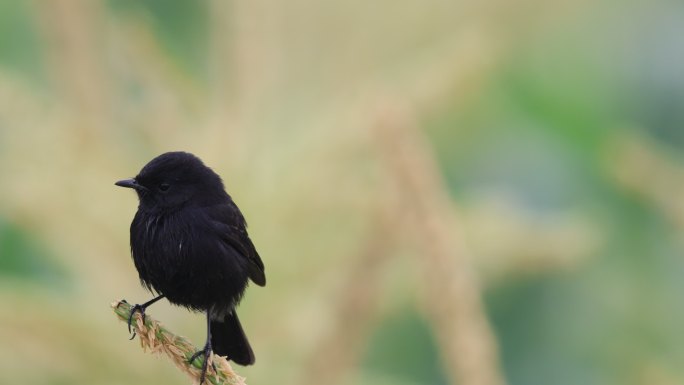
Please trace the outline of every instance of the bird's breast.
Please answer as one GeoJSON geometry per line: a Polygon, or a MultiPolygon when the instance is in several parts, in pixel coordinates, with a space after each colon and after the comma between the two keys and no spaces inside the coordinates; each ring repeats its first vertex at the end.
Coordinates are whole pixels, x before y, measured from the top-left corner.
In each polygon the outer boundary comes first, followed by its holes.
{"type": "Polygon", "coordinates": [[[141,280],[146,287],[165,295],[171,302],[198,310],[205,310],[211,306],[223,303],[227,306],[238,302],[246,286],[247,273],[241,257],[222,242],[220,237],[212,231],[209,221],[204,220],[200,212],[182,212],[152,215],[143,213],[137,214],[131,227],[131,246],[133,258],[141,280]]]}

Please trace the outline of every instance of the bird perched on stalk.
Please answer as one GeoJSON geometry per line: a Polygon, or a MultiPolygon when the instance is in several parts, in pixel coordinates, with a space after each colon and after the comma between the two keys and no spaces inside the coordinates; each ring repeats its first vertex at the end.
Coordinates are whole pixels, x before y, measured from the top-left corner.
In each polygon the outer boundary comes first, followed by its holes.
{"type": "Polygon", "coordinates": [[[169,152],[158,156],[145,165],[135,178],[117,181],[115,185],[134,189],[139,199],[139,206],[130,228],[130,241],[132,257],[142,285],[157,296],[149,301],[133,307],[128,323],[129,329],[135,312],[140,312],[144,318],[146,308],[164,297],[173,304],[206,313],[207,338],[204,348],[191,356],[190,363],[200,356],[204,355],[200,384],[205,380],[208,358],[212,352],[224,356],[240,365],[252,365],[256,359],[235,311],[250,280],[261,287],[266,283],[263,263],[248,235],[244,217],[225,189],[221,178],[197,157],[187,152],[169,152]]]}

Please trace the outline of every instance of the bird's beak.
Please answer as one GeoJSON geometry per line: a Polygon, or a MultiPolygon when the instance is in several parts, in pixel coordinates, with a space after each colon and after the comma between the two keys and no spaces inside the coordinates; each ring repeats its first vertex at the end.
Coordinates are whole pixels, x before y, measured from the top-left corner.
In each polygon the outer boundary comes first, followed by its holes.
{"type": "Polygon", "coordinates": [[[135,179],[126,179],[115,182],[115,185],[122,187],[130,188],[134,189],[138,191],[145,191],[148,189],[147,188],[139,184],[138,183],[135,179]]]}

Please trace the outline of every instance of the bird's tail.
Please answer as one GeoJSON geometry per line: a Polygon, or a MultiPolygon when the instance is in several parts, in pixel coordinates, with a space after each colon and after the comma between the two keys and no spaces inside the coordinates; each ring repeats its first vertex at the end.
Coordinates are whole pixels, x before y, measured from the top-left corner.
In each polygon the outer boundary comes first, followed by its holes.
{"type": "Polygon", "coordinates": [[[254,364],[255,357],[235,311],[235,309],[221,321],[210,320],[211,342],[213,352],[218,355],[226,357],[236,363],[244,366],[254,364]]]}

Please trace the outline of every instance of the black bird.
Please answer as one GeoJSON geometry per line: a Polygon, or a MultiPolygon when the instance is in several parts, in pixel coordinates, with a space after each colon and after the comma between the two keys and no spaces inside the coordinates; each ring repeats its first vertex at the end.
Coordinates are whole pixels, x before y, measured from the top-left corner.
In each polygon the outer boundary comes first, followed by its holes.
{"type": "Polygon", "coordinates": [[[158,156],[145,165],[135,178],[118,181],[115,185],[135,189],[139,199],[139,206],[130,228],[130,240],[132,257],[142,285],[157,297],[143,304],[133,306],[129,320],[129,330],[134,312],[138,311],[144,316],[146,308],[163,297],[173,304],[183,306],[191,310],[205,312],[207,320],[207,338],[204,348],[193,355],[190,362],[201,355],[205,356],[200,383],[204,382],[207,360],[211,352],[224,356],[240,365],[252,365],[255,358],[235,310],[250,280],[262,287],[266,282],[263,263],[247,233],[245,220],[239,209],[225,190],[221,178],[197,157],[187,152],[169,152],[158,156]]]}

